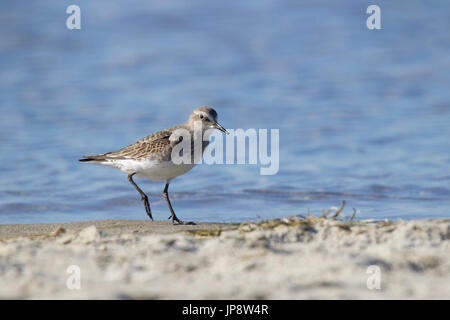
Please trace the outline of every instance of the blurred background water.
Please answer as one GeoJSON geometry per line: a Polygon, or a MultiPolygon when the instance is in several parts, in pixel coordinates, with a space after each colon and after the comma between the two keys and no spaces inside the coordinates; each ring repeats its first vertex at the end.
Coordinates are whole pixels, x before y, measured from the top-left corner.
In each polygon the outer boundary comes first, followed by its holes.
{"type": "MultiPolygon", "coordinates": [[[[137,193],[119,170],[76,162],[79,156],[116,150],[152,132],[184,121],[195,106],[210,105],[218,111],[221,124],[228,128],[280,128],[280,171],[274,176],[260,176],[258,165],[201,165],[171,183],[171,198],[178,216],[187,221],[240,221],[309,213],[316,214],[347,199],[346,216],[351,215],[353,207],[359,210],[359,219],[403,219],[449,217],[450,199],[450,4],[447,0],[426,2],[417,0],[368,2],[307,0],[193,1],[176,0],[142,1],[35,0],[31,1],[1,1],[0,10],[0,223],[27,223],[111,219],[147,219],[137,193]],[[382,30],[368,30],[366,9],[371,3],[381,6],[382,30]],[[81,7],[81,30],[68,30],[66,8],[73,3],[81,7]]],[[[136,180],[149,193],[155,219],[165,219],[169,213],[161,193],[165,184],[136,180]]]]}

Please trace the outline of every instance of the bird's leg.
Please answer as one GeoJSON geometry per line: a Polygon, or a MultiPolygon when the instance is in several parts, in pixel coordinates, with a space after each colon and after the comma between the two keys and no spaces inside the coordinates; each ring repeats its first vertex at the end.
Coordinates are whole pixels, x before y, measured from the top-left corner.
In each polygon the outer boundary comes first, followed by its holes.
{"type": "Polygon", "coordinates": [[[136,184],[133,180],[132,177],[136,174],[134,173],[130,174],[129,173],[128,178],[129,182],[133,185],[140,194],[141,196],[141,200],[144,201],[144,206],[148,216],[149,216],[152,221],[153,219],[148,199],[148,197],[136,184]]]}
{"type": "Polygon", "coordinates": [[[165,199],[169,207],[170,213],[171,211],[171,217],[170,215],[169,219],[172,219],[173,224],[176,220],[179,224],[183,224],[183,222],[178,219],[172,207],[169,197],[168,190],[169,182],[166,182],[166,184],[163,193],[165,199]]]}

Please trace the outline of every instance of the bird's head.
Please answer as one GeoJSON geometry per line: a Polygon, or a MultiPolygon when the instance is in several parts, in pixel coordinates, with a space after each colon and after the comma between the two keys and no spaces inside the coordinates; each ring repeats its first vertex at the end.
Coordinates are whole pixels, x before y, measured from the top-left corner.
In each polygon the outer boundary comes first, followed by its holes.
{"type": "Polygon", "coordinates": [[[195,122],[200,121],[202,125],[203,130],[212,129],[217,129],[227,134],[228,134],[227,130],[223,127],[217,122],[217,112],[212,108],[206,106],[202,106],[195,109],[191,114],[188,121],[189,125],[193,127],[195,122]]]}

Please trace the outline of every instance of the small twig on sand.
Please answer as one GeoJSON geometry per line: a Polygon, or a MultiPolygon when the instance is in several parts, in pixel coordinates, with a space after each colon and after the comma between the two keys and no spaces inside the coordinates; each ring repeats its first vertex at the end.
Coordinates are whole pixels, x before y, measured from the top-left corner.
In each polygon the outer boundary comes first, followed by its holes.
{"type": "Polygon", "coordinates": [[[345,206],[346,202],[347,201],[343,200],[341,206],[335,213],[331,218],[332,219],[336,219],[337,217],[342,211],[345,206]]]}
{"type": "Polygon", "coordinates": [[[334,209],[331,208],[329,209],[326,210],[326,212],[325,210],[321,216],[321,218],[322,218],[326,219],[328,214],[334,209]]]}
{"type": "Polygon", "coordinates": [[[350,223],[352,222],[357,212],[357,211],[354,207],[353,209],[353,213],[351,217],[347,222],[350,223]]]}

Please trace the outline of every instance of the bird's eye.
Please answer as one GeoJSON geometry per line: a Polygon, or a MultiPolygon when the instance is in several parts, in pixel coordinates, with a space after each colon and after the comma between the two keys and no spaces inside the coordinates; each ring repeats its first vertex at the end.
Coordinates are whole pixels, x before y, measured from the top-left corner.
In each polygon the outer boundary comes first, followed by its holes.
{"type": "Polygon", "coordinates": [[[202,115],[200,115],[200,119],[203,119],[205,117],[202,115]]]}

